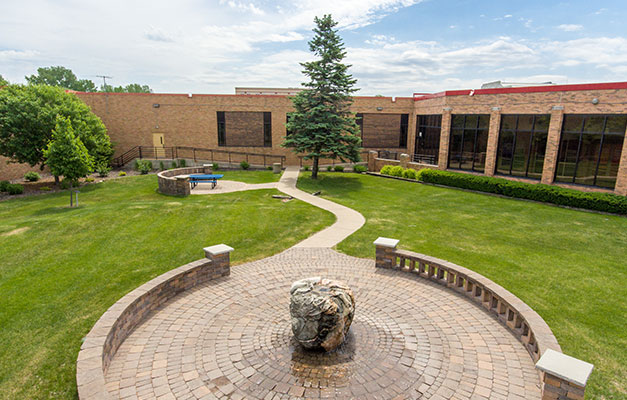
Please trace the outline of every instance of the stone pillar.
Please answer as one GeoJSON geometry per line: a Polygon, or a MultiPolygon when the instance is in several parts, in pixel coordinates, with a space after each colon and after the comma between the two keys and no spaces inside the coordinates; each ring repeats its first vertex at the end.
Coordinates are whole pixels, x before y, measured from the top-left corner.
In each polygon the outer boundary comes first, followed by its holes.
{"type": "Polygon", "coordinates": [[[621,156],[615,188],[615,194],[622,195],[627,195],[627,133],[626,131],[623,144],[621,156]]]}
{"type": "Polygon", "coordinates": [[[281,172],[281,163],[273,163],[272,168],[273,173],[277,174],[281,172]]]}
{"type": "Polygon", "coordinates": [[[493,176],[495,172],[498,144],[500,131],[501,113],[500,107],[493,107],[490,116],[489,130],[488,137],[486,154],[485,173],[486,176],[493,176]]]}
{"type": "Polygon", "coordinates": [[[213,172],[213,165],[211,164],[203,164],[203,172],[206,174],[212,174],[213,172]]]}
{"type": "Polygon", "coordinates": [[[408,129],[408,135],[407,152],[410,156],[412,160],[415,153],[416,130],[417,116],[415,112],[415,105],[413,112],[409,114],[408,129]]]}
{"type": "Polygon", "coordinates": [[[376,262],[375,264],[377,268],[392,268],[396,266],[396,258],[395,251],[398,244],[399,240],[381,237],[380,237],[372,243],[376,246],[376,262]]]}
{"type": "Polygon", "coordinates": [[[376,151],[370,150],[368,156],[368,171],[373,172],[378,172],[376,169],[376,158],[378,157],[378,153],[376,151]]]}
{"type": "Polygon", "coordinates": [[[442,112],[441,131],[439,153],[438,169],[442,170],[446,170],[448,166],[449,143],[450,139],[450,132],[452,112],[452,107],[444,107],[442,112]]]}
{"type": "Polygon", "coordinates": [[[552,184],[554,180],[557,163],[561,133],[564,110],[563,106],[554,106],[551,111],[551,115],[544,161],[543,171],[541,181],[544,184],[552,184]]]}
{"type": "Polygon", "coordinates": [[[217,277],[230,276],[230,254],[234,249],[231,247],[224,244],[219,244],[202,249],[205,251],[206,258],[210,259],[212,263],[212,275],[215,279],[217,277]]]}
{"type": "Polygon", "coordinates": [[[536,368],[543,372],[542,382],[542,400],[570,399],[577,400],[583,400],[585,395],[585,389],[587,381],[593,369],[593,365],[566,355],[560,352],[548,348],[536,364],[536,368]]]}
{"type": "Polygon", "coordinates": [[[410,156],[408,154],[402,153],[399,157],[400,162],[400,166],[405,169],[408,168],[408,164],[410,160],[410,156]]]}
{"type": "Polygon", "coordinates": [[[190,195],[191,191],[189,180],[189,176],[177,176],[176,179],[176,193],[177,195],[186,196],[190,195]]]}

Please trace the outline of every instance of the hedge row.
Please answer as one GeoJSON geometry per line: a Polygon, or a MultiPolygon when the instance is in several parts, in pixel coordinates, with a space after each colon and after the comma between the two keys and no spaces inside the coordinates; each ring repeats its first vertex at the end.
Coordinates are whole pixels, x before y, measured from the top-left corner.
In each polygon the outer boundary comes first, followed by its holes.
{"type": "Polygon", "coordinates": [[[623,196],[607,193],[586,192],[549,185],[518,182],[505,179],[429,169],[423,169],[417,172],[417,179],[423,182],[467,189],[498,194],[506,196],[556,204],[566,206],[627,215],[627,196],[623,196]]]}

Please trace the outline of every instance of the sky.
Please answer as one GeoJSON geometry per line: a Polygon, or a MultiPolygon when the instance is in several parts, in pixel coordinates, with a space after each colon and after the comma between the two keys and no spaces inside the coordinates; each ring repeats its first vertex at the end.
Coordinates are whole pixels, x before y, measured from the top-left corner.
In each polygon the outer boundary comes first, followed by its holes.
{"type": "Polygon", "coordinates": [[[353,65],[348,71],[358,80],[359,95],[411,96],[415,92],[436,92],[447,90],[479,88],[482,83],[498,80],[507,82],[534,83],[549,81],[560,84],[627,81],[627,2],[623,0],[597,1],[503,0],[303,0],[299,1],[239,0],[106,0],[3,0],[0,15],[0,75],[13,83],[23,83],[25,76],[36,73],[37,68],[60,65],[71,69],[79,78],[102,82],[98,75],[112,76],[106,82],[115,86],[131,83],[148,84],[154,92],[175,93],[234,93],[234,87],[298,87],[305,80],[300,63],[312,59],[307,43],[313,35],[314,17],[332,13],[347,51],[346,63],[353,65]]]}

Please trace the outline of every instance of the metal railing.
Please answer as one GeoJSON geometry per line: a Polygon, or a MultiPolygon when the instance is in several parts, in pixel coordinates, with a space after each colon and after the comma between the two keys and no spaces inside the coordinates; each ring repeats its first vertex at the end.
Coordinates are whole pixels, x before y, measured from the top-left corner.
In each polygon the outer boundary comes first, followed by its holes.
{"type": "Polygon", "coordinates": [[[277,162],[283,167],[285,162],[286,157],[281,155],[275,155],[259,153],[232,151],[183,146],[169,147],[136,146],[112,160],[112,166],[118,168],[135,159],[162,159],[166,160],[177,159],[190,159],[194,161],[201,160],[215,162],[238,163],[245,161],[252,165],[260,165],[267,166],[277,162]]]}
{"type": "MultiPolygon", "coordinates": [[[[346,164],[338,159],[319,158],[319,166],[326,166],[330,165],[334,166],[337,164],[346,164]]],[[[311,159],[304,160],[305,156],[298,156],[300,168],[306,165],[311,166],[313,162],[311,159]]],[[[368,162],[369,158],[369,151],[363,151],[359,153],[363,162],[368,162]]]]}
{"type": "Polygon", "coordinates": [[[379,150],[377,151],[378,155],[378,158],[393,160],[399,160],[399,153],[386,150],[379,150]]]}

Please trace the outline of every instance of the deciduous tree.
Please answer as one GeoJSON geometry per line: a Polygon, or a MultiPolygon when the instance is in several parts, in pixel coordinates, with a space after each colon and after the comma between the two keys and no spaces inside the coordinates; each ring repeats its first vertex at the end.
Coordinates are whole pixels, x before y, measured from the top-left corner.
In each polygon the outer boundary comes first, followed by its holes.
{"type": "Polygon", "coordinates": [[[360,161],[360,148],[361,140],[358,135],[359,129],[355,120],[355,116],[349,109],[352,102],[351,94],[358,90],[354,88],[356,81],[347,71],[350,66],[342,63],[346,55],[342,41],[335,28],[337,24],[329,14],[321,18],[315,17],[316,28],[312,31],[316,34],[309,43],[309,48],[317,57],[315,61],[300,63],[304,67],[303,74],[309,77],[309,82],[303,84],[306,88],[292,98],[295,111],[289,114],[289,121],[286,125],[289,134],[282,145],[291,148],[297,153],[304,153],[306,159],[313,159],[312,178],[317,179],[320,158],[329,158],[355,162],[360,161]]]}
{"type": "Polygon", "coordinates": [[[34,85],[43,85],[56,86],[71,90],[87,92],[96,92],[97,88],[93,81],[86,79],[79,80],[71,70],[62,66],[53,66],[51,67],[46,67],[38,68],[36,75],[32,75],[25,78],[28,83],[34,85]]]}
{"type": "Polygon", "coordinates": [[[75,183],[80,178],[85,176],[93,171],[94,163],[87,149],[79,137],[76,136],[70,119],[59,115],[56,119],[55,128],[52,133],[52,139],[43,152],[46,159],[46,163],[54,176],[61,176],[75,183]]]}

